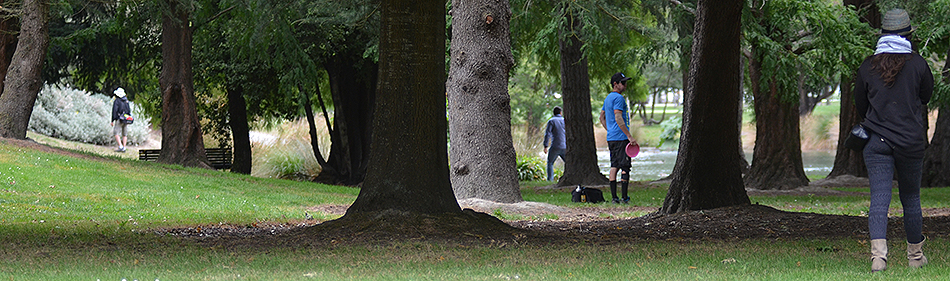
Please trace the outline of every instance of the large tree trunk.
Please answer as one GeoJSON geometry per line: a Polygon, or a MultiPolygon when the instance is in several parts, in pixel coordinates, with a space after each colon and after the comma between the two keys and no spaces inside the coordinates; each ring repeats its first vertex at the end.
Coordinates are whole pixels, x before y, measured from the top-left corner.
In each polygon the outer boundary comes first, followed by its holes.
{"type": "Polygon", "coordinates": [[[183,6],[175,0],[166,0],[171,10],[163,14],[162,23],[162,50],[163,62],[161,75],[159,80],[162,97],[162,150],[157,162],[171,164],[178,164],[189,167],[211,168],[206,156],[199,119],[197,115],[192,69],[192,30],[190,26],[188,8],[183,6]]]}
{"type": "Polygon", "coordinates": [[[927,187],[941,187],[950,186],[950,107],[943,106],[939,108],[938,116],[935,127],[935,132],[929,146],[925,151],[922,170],[923,172],[921,181],[921,185],[927,187]]]}
{"type": "Polygon", "coordinates": [[[800,123],[798,98],[791,102],[781,96],[784,95],[774,81],[769,83],[767,88],[760,87],[763,80],[761,59],[764,55],[752,45],[752,58],[749,62],[749,74],[754,100],[754,110],[756,118],[756,136],[752,164],[749,172],[745,177],[746,188],[769,190],[784,190],[797,188],[809,184],[803,168],[800,136],[800,123]]]}
{"type": "Polygon", "coordinates": [[[358,196],[341,220],[369,213],[391,211],[427,214],[460,213],[461,210],[454,196],[449,177],[446,137],[447,125],[445,117],[445,10],[444,1],[428,0],[390,0],[381,2],[381,22],[379,86],[375,111],[380,118],[373,119],[372,154],[366,177],[358,196]]]}
{"type": "MultiPolygon", "coordinates": [[[[841,90],[839,118],[839,135],[833,169],[826,178],[830,179],[833,178],[846,175],[858,177],[867,177],[867,171],[863,157],[863,153],[854,151],[849,149],[844,146],[844,140],[850,132],[853,126],[857,124],[863,120],[864,116],[858,113],[854,104],[853,86],[853,73],[842,74],[840,88],[841,90]]],[[[845,0],[844,4],[858,10],[863,12],[860,19],[862,22],[866,22],[874,28],[880,28],[881,24],[881,14],[873,0],[845,0]]]]}
{"type": "MultiPolygon", "coordinates": [[[[588,61],[582,51],[583,43],[574,32],[569,38],[566,34],[559,39],[561,77],[563,104],[563,114],[565,121],[565,128],[567,148],[565,156],[564,172],[556,185],[561,186],[586,185],[590,186],[605,185],[609,182],[601,172],[597,163],[596,148],[593,131],[593,118],[591,112],[590,84],[589,80],[588,61]]],[[[581,30],[581,21],[574,16],[574,11],[565,11],[566,22],[568,26],[561,27],[567,30],[581,30]]]]}
{"type": "MultiPolygon", "coordinates": [[[[930,144],[925,152],[923,165],[922,186],[931,187],[937,187],[950,186],[950,106],[941,106],[938,111],[938,115],[935,127],[935,132],[930,144]]],[[[950,83],[950,63],[946,63],[942,69],[944,83],[950,83]]],[[[950,49],[948,49],[945,61],[950,60],[950,49]]]]}
{"type": "Polygon", "coordinates": [[[48,26],[49,8],[49,2],[41,0],[24,0],[22,7],[23,11],[19,39],[10,66],[4,79],[3,87],[0,96],[0,137],[26,139],[26,134],[30,119],[37,96],[43,85],[41,72],[49,44],[48,26]]]}
{"type": "Polygon", "coordinates": [[[2,91],[4,87],[4,81],[8,70],[12,62],[12,60],[17,44],[17,33],[19,29],[19,18],[10,13],[6,12],[0,11],[0,95],[2,95],[2,91]]]}
{"type": "Polygon", "coordinates": [[[690,75],[686,83],[683,130],[672,182],[660,212],[669,214],[687,211],[748,204],[750,200],[743,187],[741,168],[742,160],[737,122],[742,119],[739,111],[722,109],[739,108],[741,100],[740,83],[740,21],[743,1],[734,0],[713,4],[704,0],[699,2],[692,51],[692,57],[689,69],[690,75]]]}
{"type": "Polygon", "coordinates": [[[328,176],[322,176],[318,179],[325,182],[334,181],[349,185],[354,185],[363,181],[369,161],[369,153],[371,137],[373,132],[373,120],[378,68],[377,64],[369,60],[362,58],[362,53],[348,50],[342,50],[325,64],[329,77],[330,85],[334,103],[335,114],[333,120],[334,129],[331,133],[331,147],[327,165],[331,166],[335,174],[335,179],[328,176]]]}
{"type": "Polygon", "coordinates": [[[229,117],[228,122],[233,138],[233,159],[230,171],[234,173],[246,174],[250,174],[252,169],[252,161],[251,146],[249,136],[249,131],[246,101],[244,97],[244,89],[240,86],[234,86],[227,89],[229,117]]]}
{"type": "Polygon", "coordinates": [[[511,135],[510,100],[507,88],[510,69],[514,63],[511,51],[509,22],[511,15],[508,0],[452,0],[453,11],[450,70],[446,86],[448,99],[450,138],[450,178],[457,199],[476,198],[499,202],[512,203],[523,201],[520,192],[516,168],[516,156],[511,135]]]}
{"type": "Polygon", "coordinates": [[[853,86],[854,82],[850,75],[843,77],[840,89],[839,134],[834,162],[832,170],[826,178],[833,178],[845,175],[857,177],[867,177],[867,170],[864,161],[862,152],[855,151],[848,148],[844,145],[844,141],[849,134],[853,126],[859,123],[863,120],[863,116],[857,112],[854,100],[853,86]]]}

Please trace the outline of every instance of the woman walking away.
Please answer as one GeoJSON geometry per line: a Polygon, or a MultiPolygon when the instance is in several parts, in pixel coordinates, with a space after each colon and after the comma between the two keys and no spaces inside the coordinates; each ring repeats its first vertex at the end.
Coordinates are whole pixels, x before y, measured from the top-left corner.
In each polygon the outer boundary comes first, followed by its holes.
{"type": "Polygon", "coordinates": [[[926,61],[919,55],[913,52],[908,37],[914,31],[906,11],[899,9],[889,10],[883,17],[881,34],[875,54],[865,59],[858,70],[855,85],[855,103],[859,112],[865,119],[861,124],[869,131],[870,139],[864,148],[863,153],[870,183],[870,204],[868,221],[871,244],[871,272],[886,270],[887,246],[886,239],[888,210],[892,194],[892,180],[896,171],[907,244],[908,266],[918,268],[928,263],[921,249],[925,238],[922,233],[922,215],[920,203],[920,185],[923,154],[927,144],[926,124],[923,115],[932,94],[934,85],[933,75],[926,61]]]}

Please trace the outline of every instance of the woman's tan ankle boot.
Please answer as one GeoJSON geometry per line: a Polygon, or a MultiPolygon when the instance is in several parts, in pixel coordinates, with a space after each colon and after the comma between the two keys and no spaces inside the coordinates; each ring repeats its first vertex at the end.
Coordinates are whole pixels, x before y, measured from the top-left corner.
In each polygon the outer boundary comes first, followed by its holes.
{"type": "Polygon", "coordinates": [[[909,267],[914,268],[919,268],[927,264],[928,262],[927,258],[924,255],[922,251],[922,247],[926,238],[920,242],[915,244],[908,243],[907,251],[908,263],[909,267]]]}
{"type": "Polygon", "coordinates": [[[886,269],[887,244],[886,239],[871,239],[871,262],[872,260],[871,268],[872,272],[882,271],[886,269]]]}

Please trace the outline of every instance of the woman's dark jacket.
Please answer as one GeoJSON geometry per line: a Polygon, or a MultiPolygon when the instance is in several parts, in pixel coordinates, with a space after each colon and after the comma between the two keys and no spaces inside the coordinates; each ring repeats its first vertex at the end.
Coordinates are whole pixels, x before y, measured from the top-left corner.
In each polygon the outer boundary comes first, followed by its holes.
{"type": "Polygon", "coordinates": [[[930,101],[934,86],[934,80],[933,75],[926,61],[918,53],[905,54],[910,57],[896,77],[895,81],[891,87],[886,87],[881,77],[880,72],[872,70],[872,56],[865,59],[858,70],[855,82],[854,94],[855,102],[858,111],[865,119],[861,125],[884,138],[889,145],[905,156],[917,158],[922,157],[927,144],[926,104],[930,101]]]}

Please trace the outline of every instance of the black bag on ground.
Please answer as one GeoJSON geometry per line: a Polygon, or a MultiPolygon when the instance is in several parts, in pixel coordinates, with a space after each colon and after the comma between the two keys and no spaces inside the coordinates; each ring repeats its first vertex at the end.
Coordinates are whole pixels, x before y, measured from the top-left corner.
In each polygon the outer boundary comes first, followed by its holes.
{"type": "Polygon", "coordinates": [[[856,124],[852,129],[848,135],[845,140],[845,146],[850,149],[859,152],[863,151],[864,147],[868,143],[869,139],[869,131],[864,128],[861,124],[856,124]]]}
{"type": "Polygon", "coordinates": [[[605,201],[602,193],[599,189],[593,188],[589,188],[581,186],[577,186],[573,192],[572,190],[572,202],[576,202],[597,203],[605,201]]]}

